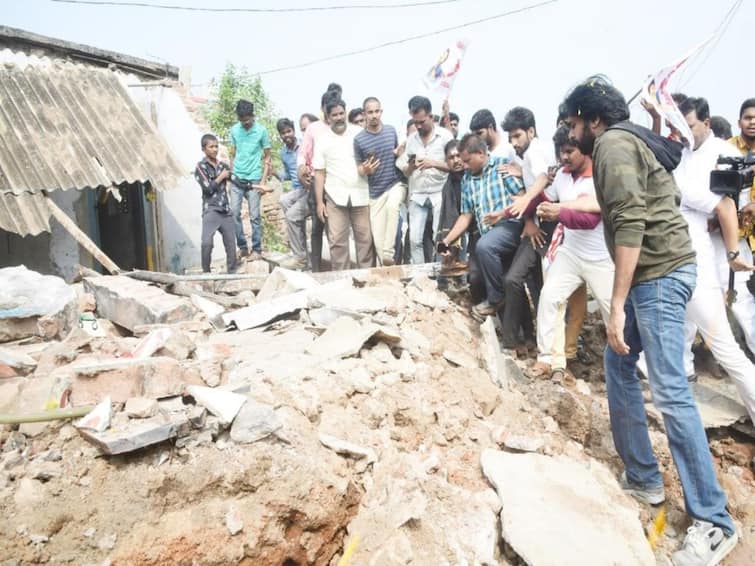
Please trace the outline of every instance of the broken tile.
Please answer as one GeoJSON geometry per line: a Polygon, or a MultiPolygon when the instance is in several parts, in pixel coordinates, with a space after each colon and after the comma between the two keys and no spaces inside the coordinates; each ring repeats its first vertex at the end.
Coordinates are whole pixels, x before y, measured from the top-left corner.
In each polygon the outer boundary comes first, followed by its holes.
{"type": "Polygon", "coordinates": [[[248,398],[234,419],[230,432],[230,437],[234,442],[242,444],[252,443],[267,437],[274,433],[282,427],[282,424],[278,418],[275,411],[272,406],[260,403],[248,398]]]}
{"type": "Polygon", "coordinates": [[[284,296],[299,291],[312,289],[321,285],[311,277],[312,276],[304,272],[286,269],[280,267],[276,267],[265,281],[257,296],[257,300],[261,302],[284,296]]]}
{"type": "Polygon", "coordinates": [[[182,415],[174,415],[169,418],[163,415],[159,415],[148,419],[130,420],[125,427],[113,427],[102,433],[79,429],[81,436],[96,446],[105,454],[112,455],[130,452],[176,437],[181,431],[188,430],[188,419],[182,415]]]}
{"type": "Polygon", "coordinates": [[[309,302],[307,291],[301,291],[256,304],[223,314],[222,319],[225,325],[234,324],[238,330],[244,330],[263,325],[283,315],[290,314],[307,307],[309,302]]]}
{"type": "Polygon", "coordinates": [[[158,403],[155,399],[140,397],[134,397],[128,399],[125,404],[124,411],[130,418],[147,418],[155,416],[158,411],[158,403]]]}
{"type": "Polygon", "coordinates": [[[186,388],[186,392],[193,397],[198,404],[204,407],[211,413],[219,418],[222,424],[228,425],[232,422],[247,399],[244,395],[240,395],[232,392],[203,386],[191,385],[186,388]]]}

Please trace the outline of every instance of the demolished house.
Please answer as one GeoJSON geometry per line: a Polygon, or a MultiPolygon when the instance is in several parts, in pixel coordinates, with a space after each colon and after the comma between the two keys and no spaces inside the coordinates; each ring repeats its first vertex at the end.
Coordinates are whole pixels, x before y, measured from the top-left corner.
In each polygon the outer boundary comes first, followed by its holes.
{"type": "Polygon", "coordinates": [[[82,242],[87,238],[122,270],[139,269],[180,272],[199,264],[200,200],[192,175],[198,152],[198,140],[202,132],[186,107],[177,67],[0,26],[0,267],[22,264],[43,273],[58,274],[71,281],[79,265],[101,269],[82,242]],[[187,190],[196,198],[186,198],[187,190]]]}

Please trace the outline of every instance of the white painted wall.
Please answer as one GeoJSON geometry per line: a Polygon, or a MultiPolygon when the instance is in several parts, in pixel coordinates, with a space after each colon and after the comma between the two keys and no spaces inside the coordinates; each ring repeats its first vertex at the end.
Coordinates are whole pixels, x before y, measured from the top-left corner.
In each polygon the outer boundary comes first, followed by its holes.
{"type": "MultiPolygon", "coordinates": [[[[170,88],[159,86],[142,87],[128,86],[140,82],[134,77],[123,76],[123,81],[132,98],[148,120],[153,124],[187,174],[178,179],[174,187],[161,187],[158,196],[158,225],[160,229],[159,269],[176,273],[200,266],[201,210],[201,193],[193,175],[194,167],[202,156],[200,142],[203,133],[190,116],[177,92],[170,88]]],[[[220,258],[224,256],[220,236],[216,235],[213,258],[220,258]]]]}

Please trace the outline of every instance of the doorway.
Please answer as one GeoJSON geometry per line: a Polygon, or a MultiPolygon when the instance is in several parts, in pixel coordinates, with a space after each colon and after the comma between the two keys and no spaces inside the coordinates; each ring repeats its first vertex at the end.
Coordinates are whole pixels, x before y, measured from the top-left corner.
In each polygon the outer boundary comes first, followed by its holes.
{"type": "Polygon", "coordinates": [[[123,270],[147,269],[146,240],[144,206],[144,186],[140,183],[124,184],[118,186],[117,193],[121,200],[112,195],[113,191],[98,189],[96,208],[99,232],[100,249],[109,257],[123,270]]]}

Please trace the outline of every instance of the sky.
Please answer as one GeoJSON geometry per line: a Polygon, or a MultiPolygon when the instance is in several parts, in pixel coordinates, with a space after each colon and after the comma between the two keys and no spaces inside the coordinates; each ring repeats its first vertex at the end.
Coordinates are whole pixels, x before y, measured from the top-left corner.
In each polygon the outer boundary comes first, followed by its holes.
{"type": "MultiPolygon", "coordinates": [[[[222,73],[227,61],[259,74],[281,117],[297,118],[304,112],[317,113],[321,94],[330,82],[341,83],[348,108],[359,106],[366,96],[377,96],[383,104],[383,120],[403,132],[408,115],[407,102],[414,94],[424,94],[421,79],[447,46],[462,38],[470,43],[450,99],[451,110],[459,114],[464,132],[474,111],[488,107],[500,124],[507,110],[518,105],[534,110],[540,137],[553,136],[558,105],[570,88],[591,74],[605,73],[628,99],[652,73],[669,64],[710,37],[719,27],[735,0],[561,0],[498,19],[492,16],[534,5],[544,0],[460,0],[431,6],[278,13],[216,13],[176,11],[150,8],[80,5],[45,0],[3,1],[0,24],[183,67],[189,65],[195,93],[206,93],[204,85],[222,73]],[[265,73],[271,69],[303,63],[484,19],[481,23],[384,48],[288,71],[265,73]]],[[[755,82],[748,72],[747,54],[751,43],[751,23],[755,18],[755,1],[744,0],[723,34],[690,63],[672,90],[708,98],[712,113],[726,116],[737,133],[736,121],[742,100],[755,96],[755,82]]],[[[395,5],[428,0],[188,0],[141,0],[147,3],[205,7],[290,8],[341,5],[395,5]]],[[[637,103],[632,108],[635,121],[649,123],[637,103]]]]}

